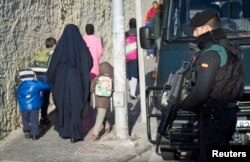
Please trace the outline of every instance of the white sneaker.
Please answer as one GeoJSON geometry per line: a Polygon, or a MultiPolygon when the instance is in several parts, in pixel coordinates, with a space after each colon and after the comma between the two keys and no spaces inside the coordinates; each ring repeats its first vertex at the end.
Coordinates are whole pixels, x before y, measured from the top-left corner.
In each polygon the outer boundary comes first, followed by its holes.
{"type": "Polygon", "coordinates": [[[150,59],[150,57],[148,56],[145,58],[150,59]]]}
{"type": "Polygon", "coordinates": [[[153,58],[155,56],[152,54],[150,54],[150,57],[153,58]]]}

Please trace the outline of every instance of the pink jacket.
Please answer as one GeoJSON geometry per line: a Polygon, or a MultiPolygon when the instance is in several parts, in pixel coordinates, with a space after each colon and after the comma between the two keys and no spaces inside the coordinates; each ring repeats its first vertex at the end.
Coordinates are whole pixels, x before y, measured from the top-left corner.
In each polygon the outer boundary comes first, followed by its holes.
{"type": "Polygon", "coordinates": [[[100,38],[94,35],[87,35],[87,34],[83,36],[83,38],[85,41],[89,49],[93,59],[93,66],[90,73],[90,80],[91,80],[96,77],[99,73],[99,62],[102,55],[102,51],[103,51],[102,47],[102,43],[100,38]]]}

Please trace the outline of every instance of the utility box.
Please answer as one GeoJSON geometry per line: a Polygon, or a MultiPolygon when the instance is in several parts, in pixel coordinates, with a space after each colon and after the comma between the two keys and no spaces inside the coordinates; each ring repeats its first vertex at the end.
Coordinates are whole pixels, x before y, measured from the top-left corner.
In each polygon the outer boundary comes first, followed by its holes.
{"type": "Polygon", "coordinates": [[[125,93],[123,92],[114,92],[113,95],[113,106],[116,107],[124,107],[125,105],[125,93]]]}

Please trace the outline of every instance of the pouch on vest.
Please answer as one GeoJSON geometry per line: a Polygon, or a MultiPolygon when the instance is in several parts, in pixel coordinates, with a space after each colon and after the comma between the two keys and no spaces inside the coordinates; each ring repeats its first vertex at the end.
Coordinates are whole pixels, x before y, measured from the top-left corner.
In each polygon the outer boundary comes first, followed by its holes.
{"type": "Polygon", "coordinates": [[[130,61],[137,60],[138,55],[137,44],[137,38],[134,34],[130,34],[125,40],[125,57],[127,61],[130,61]]]}
{"type": "Polygon", "coordinates": [[[105,97],[110,97],[112,94],[112,79],[108,76],[99,76],[97,80],[97,82],[95,88],[95,95],[105,97]]]}

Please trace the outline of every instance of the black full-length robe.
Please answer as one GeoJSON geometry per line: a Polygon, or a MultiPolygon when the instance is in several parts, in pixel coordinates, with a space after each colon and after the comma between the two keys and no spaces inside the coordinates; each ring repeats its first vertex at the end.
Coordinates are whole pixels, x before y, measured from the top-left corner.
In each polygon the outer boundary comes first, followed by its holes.
{"type": "Polygon", "coordinates": [[[82,139],[82,118],[83,110],[87,100],[89,93],[89,73],[93,65],[91,55],[88,48],[85,43],[77,26],[72,24],[68,24],[65,28],[61,37],[59,40],[51,59],[50,65],[47,72],[49,81],[52,85],[52,91],[53,97],[56,107],[56,115],[55,130],[59,132],[59,136],[66,138],[82,139]]]}

